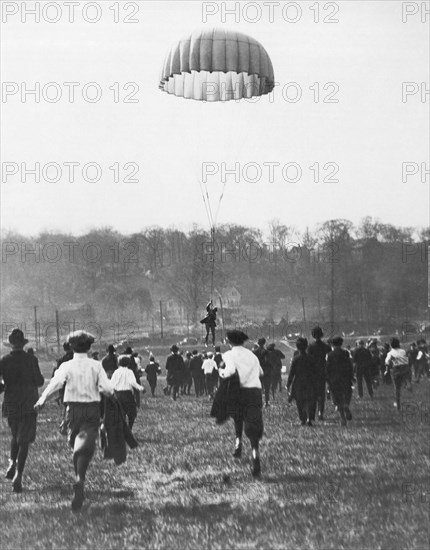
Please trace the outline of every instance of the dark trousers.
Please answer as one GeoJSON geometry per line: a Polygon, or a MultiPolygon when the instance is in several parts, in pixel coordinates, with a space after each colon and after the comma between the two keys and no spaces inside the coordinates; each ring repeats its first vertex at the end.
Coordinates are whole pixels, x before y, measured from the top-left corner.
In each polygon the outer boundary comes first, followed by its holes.
{"type": "Polygon", "coordinates": [[[154,379],[147,379],[150,387],[150,390],[153,397],[155,395],[155,391],[157,383],[157,379],[156,378],[154,379]]]}
{"type": "Polygon", "coordinates": [[[190,392],[192,384],[192,378],[190,375],[183,384],[181,388],[181,393],[184,394],[190,394],[190,392]]]}
{"type": "Polygon", "coordinates": [[[318,381],[317,390],[317,398],[318,412],[320,416],[323,416],[325,407],[326,393],[326,383],[325,374],[321,373],[318,381]]]}
{"type": "Polygon", "coordinates": [[[333,402],[338,408],[342,423],[346,423],[346,414],[349,413],[349,407],[352,396],[352,389],[349,385],[338,384],[334,385],[331,385],[330,390],[332,396],[333,402]]]}
{"type": "Polygon", "coordinates": [[[407,372],[405,372],[401,374],[397,374],[392,376],[394,383],[395,394],[396,402],[397,409],[400,410],[401,406],[400,398],[401,396],[401,388],[409,382],[410,382],[410,370],[407,372]]]}
{"type": "Polygon", "coordinates": [[[117,391],[115,393],[120,403],[127,418],[130,429],[132,428],[134,423],[137,416],[137,407],[133,391],[117,391]]]}
{"type": "Polygon", "coordinates": [[[201,396],[203,393],[203,387],[201,377],[202,376],[196,375],[192,377],[194,382],[195,393],[197,397],[201,396]]]}
{"type": "Polygon", "coordinates": [[[174,381],[171,385],[172,385],[172,394],[173,400],[176,400],[179,394],[180,388],[180,384],[178,381],[174,381]]]}
{"type": "Polygon", "coordinates": [[[215,327],[216,326],[207,324],[205,325],[206,329],[206,333],[205,342],[207,345],[209,337],[209,333],[211,333],[212,337],[212,342],[214,346],[215,344],[215,327]]]}
{"type": "Polygon", "coordinates": [[[259,388],[240,388],[238,410],[234,416],[235,432],[236,438],[242,439],[243,430],[245,427],[245,434],[250,441],[252,448],[258,448],[258,443],[263,434],[262,398],[262,394],[259,388]]]}
{"type": "Polygon", "coordinates": [[[209,396],[213,397],[214,389],[214,383],[213,374],[211,373],[212,374],[207,374],[205,375],[206,389],[209,396]]]}
{"type": "Polygon", "coordinates": [[[272,375],[271,385],[272,395],[273,401],[275,398],[275,392],[279,385],[279,391],[282,391],[282,380],[281,373],[280,371],[273,374],[272,375]]]}
{"type": "Polygon", "coordinates": [[[265,401],[266,404],[268,404],[270,399],[271,381],[272,383],[271,376],[269,375],[265,375],[262,380],[264,389],[265,401]]]}
{"type": "Polygon", "coordinates": [[[305,399],[296,399],[296,402],[299,418],[302,424],[304,424],[308,421],[312,421],[315,419],[316,405],[316,398],[307,398],[305,399]]]}
{"type": "Polygon", "coordinates": [[[363,396],[363,379],[365,381],[368,393],[372,398],[373,394],[372,380],[371,371],[371,365],[358,365],[356,371],[357,383],[358,395],[361,399],[363,396]]]}

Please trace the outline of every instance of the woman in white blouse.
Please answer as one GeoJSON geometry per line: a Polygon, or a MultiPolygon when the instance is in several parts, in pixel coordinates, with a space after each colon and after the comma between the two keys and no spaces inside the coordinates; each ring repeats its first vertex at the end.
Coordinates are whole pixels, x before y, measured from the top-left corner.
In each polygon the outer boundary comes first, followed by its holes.
{"type": "Polygon", "coordinates": [[[253,467],[252,473],[254,477],[259,477],[261,471],[259,451],[259,441],[263,434],[262,403],[262,387],[260,379],[264,374],[256,355],[243,346],[248,337],[243,331],[233,330],[227,332],[227,337],[231,350],[222,355],[226,367],[219,371],[220,378],[224,379],[237,374],[239,379],[240,388],[237,406],[237,412],[234,417],[236,438],[235,450],[233,456],[241,459],[242,449],[242,441],[243,427],[251,444],[253,467]]]}

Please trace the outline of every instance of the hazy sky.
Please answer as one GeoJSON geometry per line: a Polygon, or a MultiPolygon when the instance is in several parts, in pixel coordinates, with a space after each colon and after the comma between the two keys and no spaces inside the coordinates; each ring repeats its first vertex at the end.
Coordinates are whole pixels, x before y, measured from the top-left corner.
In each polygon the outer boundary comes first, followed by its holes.
{"type": "MultiPolygon", "coordinates": [[[[68,22],[68,8],[60,1],[62,17],[57,23],[35,22],[32,16],[19,13],[9,16],[3,26],[2,78],[16,94],[2,97],[2,227],[31,235],[45,229],[82,233],[92,227],[109,226],[128,234],[149,225],[188,227],[193,223],[207,224],[198,178],[204,162],[216,163],[220,171],[206,180],[214,205],[222,188],[221,165],[231,170],[238,161],[242,172],[238,183],[229,175],[217,222],[253,225],[264,229],[272,218],[301,229],[331,218],[347,218],[356,223],[367,214],[397,225],[428,225],[429,175],[423,184],[419,171],[402,182],[402,163],[410,162],[410,170],[428,163],[428,124],[430,96],[421,94],[421,83],[429,87],[429,28],[418,13],[402,21],[402,1],[319,2],[320,18],[339,19],[339,23],[316,23],[314,2],[299,2],[301,15],[290,8],[286,16],[299,18],[295,24],[284,20],[281,9],[286,3],[280,2],[270,23],[268,8],[261,3],[261,21],[246,23],[257,14],[255,5],[238,13],[239,23],[230,15],[223,23],[220,12],[203,22],[201,1],[188,1],[118,3],[120,20],[130,14],[138,23],[114,23],[115,2],[103,1],[100,22],[88,23],[82,17],[83,1],[76,8],[75,23],[68,22]],[[255,102],[202,103],[167,95],[158,89],[160,71],[169,45],[200,27],[224,27],[250,34],[264,45],[273,62],[277,86],[274,93],[255,102]],[[42,92],[39,104],[31,94],[21,101],[23,87],[34,88],[35,83],[57,82],[63,97],[56,103],[45,101],[42,92]],[[41,181],[37,184],[31,174],[21,183],[21,171],[6,177],[4,171],[24,162],[29,170],[39,161],[41,181]],[[59,182],[43,182],[42,166],[52,162],[63,166],[59,182]],[[103,172],[99,182],[85,182],[82,176],[82,165],[96,162],[103,172]],[[103,94],[100,100],[91,104],[81,96],[85,83],[96,82],[103,94]],[[296,184],[284,180],[282,166],[296,162],[303,172],[296,184]],[[137,166],[136,182],[114,181],[114,163],[121,167],[120,181],[137,166]],[[74,182],[68,182],[67,162],[78,162],[74,182]],[[299,88],[303,94],[298,102],[287,102],[281,91],[287,90],[291,100],[299,88]],[[76,82],[74,103],[69,101],[66,82],[76,82]],[[414,93],[402,101],[402,82],[414,93]],[[339,171],[331,176],[340,182],[323,181],[337,164],[339,171]],[[270,181],[268,162],[280,164],[273,168],[274,181],[270,181]],[[114,102],[114,83],[118,83],[120,102],[114,102]],[[337,103],[322,102],[333,91],[337,103]],[[247,163],[258,163],[261,171],[258,179],[256,169],[247,163]],[[319,165],[319,184],[312,181],[319,165]],[[123,103],[127,94],[138,102],[123,103]],[[313,101],[319,87],[319,101],[313,101]]],[[[57,90],[52,86],[44,93],[53,98],[57,90]]],[[[87,95],[92,98],[96,88],[88,87],[87,95]]],[[[292,179],[297,173],[291,168],[286,175],[292,179]]],[[[22,3],[10,2],[20,10],[22,3]]]]}

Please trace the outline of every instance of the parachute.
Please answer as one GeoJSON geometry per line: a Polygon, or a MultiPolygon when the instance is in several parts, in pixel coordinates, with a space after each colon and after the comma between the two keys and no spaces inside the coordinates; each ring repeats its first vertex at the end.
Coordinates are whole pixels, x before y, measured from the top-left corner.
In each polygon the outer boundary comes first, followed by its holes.
{"type": "Polygon", "coordinates": [[[272,63],[268,54],[262,45],[252,37],[238,32],[219,29],[197,31],[175,44],[167,54],[161,74],[159,87],[161,90],[179,97],[203,101],[221,101],[236,100],[269,94],[274,88],[274,73],[272,63]]]}
{"type": "MultiPolygon", "coordinates": [[[[172,46],[165,59],[161,73],[159,85],[160,90],[176,97],[207,102],[222,102],[252,98],[270,93],[275,85],[272,62],[265,48],[255,39],[245,34],[230,30],[218,29],[204,30],[194,32],[172,46]]],[[[225,182],[220,194],[216,211],[213,212],[207,185],[198,178],[211,232],[212,254],[210,299],[212,299],[214,286],[215,248],[215,227],[221,202],[224,196],[225,182]]]]}

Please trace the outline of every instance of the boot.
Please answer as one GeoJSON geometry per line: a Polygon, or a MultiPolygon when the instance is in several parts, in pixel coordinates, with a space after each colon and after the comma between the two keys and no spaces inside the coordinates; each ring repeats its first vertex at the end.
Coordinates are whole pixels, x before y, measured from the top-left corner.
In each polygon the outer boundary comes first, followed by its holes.
{"type": "Polygon", "coordinates": [[[261,474],[261,467],[259,453],[258,454],[258,449],[252,449],[252,460],[253,464],[252,475],[255,478],[259,478],[261,474]]]}
{"type": "Polygon", "coordinates": [[[12,480],[14,478],[16,471],[16,462],[12,461],[14,460],[9,459],[9,466],[7,470],[5,475],[6,479],[12,480]]]}
{"type": "Polygon", "coordinates": [[[236,438],[235,450],[232,457],[240,459],[242,454],[242,442],[240,438],[236,438]]]}
{"type": "Polygon", "coordinates": [[[13,492],[17,493],[21,493],[22,491],[22,474],[21,474],[17,472],[14,477],[13,480],[13,492]]]}
{"type": "Polygon", "coordinates": [[[74,484],[73,487],[74,492],[74,496],[72,500],[71,505],[73,511],[77,511],[81,509],[83,504],[84,498],[84,483],[81,481],[74,484]]]}

